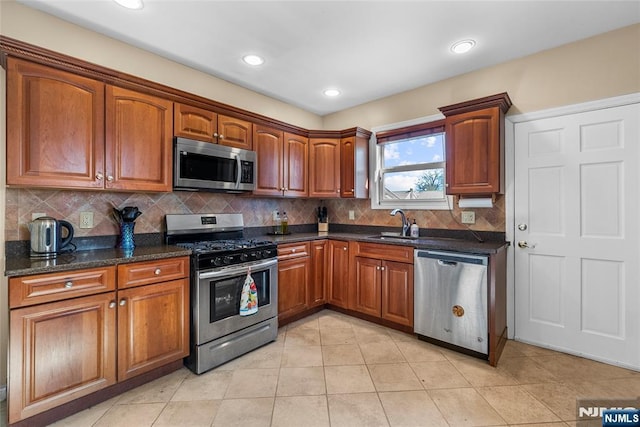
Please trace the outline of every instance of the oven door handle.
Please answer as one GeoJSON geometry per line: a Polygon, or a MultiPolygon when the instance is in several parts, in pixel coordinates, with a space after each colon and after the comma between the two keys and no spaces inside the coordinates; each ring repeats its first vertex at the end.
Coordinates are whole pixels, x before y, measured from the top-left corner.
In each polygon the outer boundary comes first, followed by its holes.
{"type": "Polygon", "coordinates": [[[198,274],[198,279],[209,279],[219,277],[230,276],[237,275],[239,272],[246,271],[248,267],[255,271],[261,269],[272,266],[277,264],[277,259],[272,259],[267,261],[255,264],[238,266],[237,268],[233,269],[233,268],[217,271],[206,271],[198,274]]]}

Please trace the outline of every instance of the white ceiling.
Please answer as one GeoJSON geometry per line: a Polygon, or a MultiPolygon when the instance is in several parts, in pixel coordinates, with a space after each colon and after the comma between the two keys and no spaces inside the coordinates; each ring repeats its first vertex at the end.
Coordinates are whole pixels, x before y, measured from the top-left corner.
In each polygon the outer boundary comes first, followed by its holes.
{"type": "Polygon", "coordinates": [[[22,3],[218,77],[320,115],[324,115],[451,77],[636,23],[640,22],[640,1],[527,1],[521,0],[499,1],[284,1],[146,0],[143,10],[128,10],[108,0],[17,0],[22,3]],[[476,49],[464,55],[455,55],[449,49],[452,42],[471,37],[477,41],[476,49]],[[246,53],[258,53],[267,60],[262,66],[252,68],[242,63],[241,58],[246,53]],[[338,98],[328,98],[321,92],[328,87],[338,88],[342,93],[338,98]]]}

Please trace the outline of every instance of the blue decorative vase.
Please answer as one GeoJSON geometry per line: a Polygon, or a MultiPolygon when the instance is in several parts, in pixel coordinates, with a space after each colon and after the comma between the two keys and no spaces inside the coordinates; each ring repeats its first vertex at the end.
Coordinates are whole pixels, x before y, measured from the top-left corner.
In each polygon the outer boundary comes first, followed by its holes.
{"type": "Polygon", "coordinates": [[[119,247],[125,250],[133,250],[135,246],[134,241],[134,230],[135,222],[122,222],[120,225],[120,242],[119,247]]]}

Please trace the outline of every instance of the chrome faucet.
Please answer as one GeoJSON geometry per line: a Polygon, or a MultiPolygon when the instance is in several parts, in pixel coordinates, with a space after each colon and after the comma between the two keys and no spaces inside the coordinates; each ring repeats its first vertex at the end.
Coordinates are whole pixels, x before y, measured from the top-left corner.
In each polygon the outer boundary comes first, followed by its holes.
{"type": "Polygon", "coordinates": [[[410,225],[404,213],[401,209],[395,209],[390,212],[390,216],[395,216],[398,212],[401,216],[402,222],[402,231],[401,236],[405,237],[408,236],[410,225]]]}

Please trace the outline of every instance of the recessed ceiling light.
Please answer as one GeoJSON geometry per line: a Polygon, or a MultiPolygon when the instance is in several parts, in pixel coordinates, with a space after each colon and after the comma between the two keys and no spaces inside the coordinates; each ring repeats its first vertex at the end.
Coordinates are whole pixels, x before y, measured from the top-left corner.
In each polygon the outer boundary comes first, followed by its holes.
{"type": "Polygon", "coordinates": [[[113,0],[117,3],[125,8],[138,10],[143,8],[144,6],[143,1],[141,0],[113,0]]]}
{"type": "Polygon", "coordinates": [[[244,62],[250,65],[255,66],[261,65],[264,63],[264,59],[261,57],[257,55],[251,54],[247,55],[246,55],[242,58],[244,62]]]}
{"type": "Polygon", "coordinates": [[[325,96],[331,97],[335,97],[339,95],[340,95],[341,92],[337,89],[333,88],[328,88],[330,89],[325,89],[323,93],[324,93],[325,96]]]}
{"type": "Polygon", "coordinates": [[[469,39],[466,40],[458,41],[451,46],[451,50],[452,52],[460,54],[465,53],[472,49],[475,45],[477,43],[473,40],[469,39]]]}

